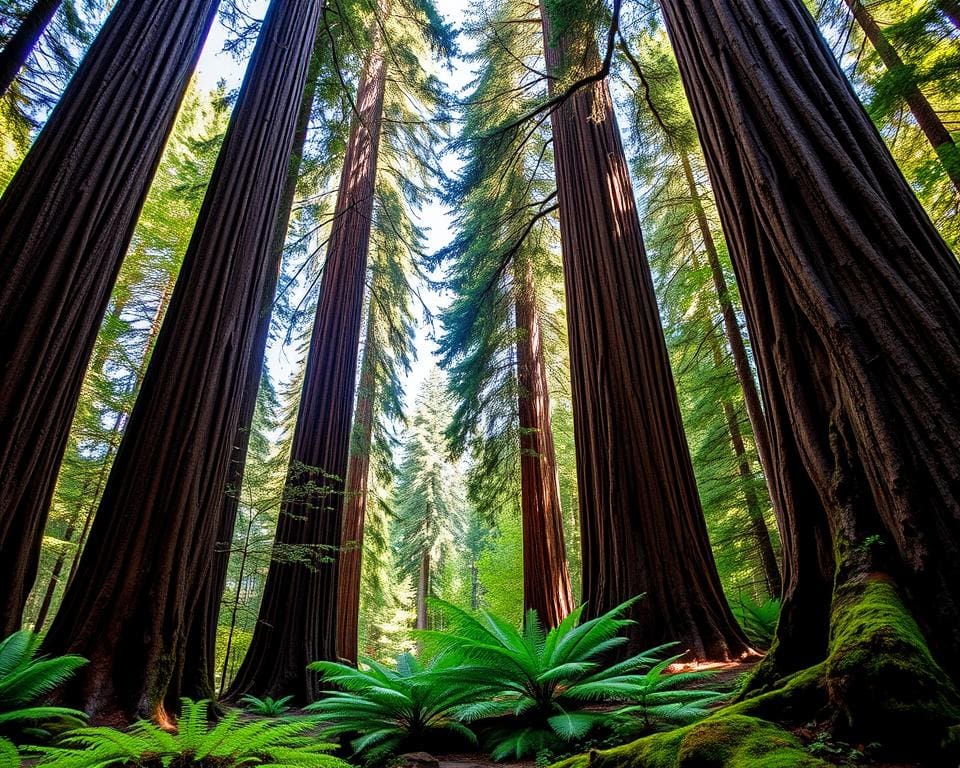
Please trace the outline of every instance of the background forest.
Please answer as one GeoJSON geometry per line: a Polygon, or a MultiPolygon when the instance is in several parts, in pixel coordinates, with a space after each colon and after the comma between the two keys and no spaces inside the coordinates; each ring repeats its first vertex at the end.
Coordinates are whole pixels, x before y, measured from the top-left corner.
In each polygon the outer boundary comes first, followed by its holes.
{"type": "MultiPolygon", "coordinates": [[[[466,633],[464,615],[486,611],[517,627],[532,606],[550,627],[594,594],[584,578],[580,499],[570,355],[585,344],[569,331],[570,283],[561,249],[557,146],[550,105],[582,72],[556,70],[549,51],[577,29],[606,77],[626,153],[669,364],[722,596],[756,649],[771,644],[784,585],[782,544],[767,479],[779,438],[765,421],[758,368],[706,161],[658,2],[575,3],[546,0],[554,37],[540,27],[541,6],[522,0],[335,0],[321,13],[292,138],[289,169],[278,194],[290,213],[272,247],[277,267],[249,302],[261,301],[257,341],[264,364],[247,365],[245,381],[230,384],[238,402],[236,441],[225,472],[227,508],[211,559],[223,563],[221,583],[202,598],[215,642],[205,663],[213,673],[211,698],[262,680],[258,659],[283,652],[257,639],[258,623],[282,613],[286,569],[338,562],[337,604],[336,647],[339,658],[387,663],[425,643],[413,630],[466,633]],[[290,483],[321,463],[311,439],[328,423],[349,423],[349,464],[341,483],[341,547],[310,543],[295,532],[302,506],[324,496],[323,479],[290,483]],[[361,340],[345,359],[328,341],[341,337],[361,340]],[[551,531],[541,552],[531,520],[551,531]]],[[[266,0],[225,0],[187,88],[98,328],[50,502],[35,579],[23,606],[22,626],[42,635],[50,629],[66,595],[93,572],[80,568],[86,544],[106,545],[95,533],[98,511],[114,502],[111,473],[140,393],[161,385],[148,373],[154,352],[174,354],[162,331],[169,309],[192,301],[176,294],[196,238],[231,119],[244,107],[241,83],[267,9],[266,0]]],[[[960,244],[960,9],[947,0],[807,0],[806,6],[913,191],[950,249],[960,244]]],[[[114,4],[97,0],[0,0],[0,192],[10,183],[114,4]],[[17,67],[8,61],[17,33],[45,5],[49,21],[17,67]]],[[[137,473],[133,459],[113,474],[137,473]]]]}

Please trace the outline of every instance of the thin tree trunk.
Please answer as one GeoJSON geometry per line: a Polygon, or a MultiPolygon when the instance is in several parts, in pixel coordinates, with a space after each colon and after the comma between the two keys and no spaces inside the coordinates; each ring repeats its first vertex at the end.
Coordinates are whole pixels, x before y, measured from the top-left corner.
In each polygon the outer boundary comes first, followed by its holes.
{"type": "MultiPolygon", "coordinates": [[[[800,0],[661,1],[704,149],[744,305],[764,397],[775,470],[769,478],[781,512],[785,567],[785,593],[776,644],[758,681],[769,681],[824,660],[830,650],[831,633],[868,590],[881,590],[887,600],[874,622],[832,637],[854,645],[879,627],[888,634],[884,646],[844,649],[851,664],[830,663],[819,669],[827,676],[825,691],[834,707],[879,706],[892,698],[899,706],[913,684],[890,691],[889,663],[919,666],[918,657],[890,662],[883,655],[916,648],[915,618],[937,660],[957,678],[960,643],[960,401],[960,267],[922,209],[800,0]],[[845,691],[870,669],[878,672],[869,696],[845,700],[845,691]],[[907,619],[887,627],[882,610],[898,610],[892,600],[902,601],[907,619]]],[[[882,715],[858,723],[923,739],[882,715]]]]}
{"type": "Polygon", "coordinates": [[[345,502],[340,554],[337,611],[337,656],[343,661],[356,665],[358,653],[359,611],[365,517],[372,442],[374,406],[377,397],[376,376],[377,345],[376,332],[376,302],[370,301],[364,351],[361,364],[359,389],[353,424],[353,437],[347,473],[347,498],[345,502]]]}
{"type": "Polygon", "coordinates": [[[6,94],[54,17],[63,0],[36,0],[17,29],[0,52],[0,98],[6,94]]]}
{"type": "Polygon", "coordinates": [[[701,236],[723,320],[724,333],[731,351],[736,373],[742,389],[748,418],[752,429],[759,459],[765,476],[772,471],[770,441],[761,400],[738,320],[717,248],[693,172],[689,157],[682,152],[680,158],[701,236]]]}
{"type": "Polygon", "coordinates": [[[235,632],[247,562],[254,518],[252,515],[250,521],[247,526],[244,545],[239,566],[237,580],[237,587],[231,609],[231,616],[220,679],[219,694],[222,695],[226,686],[229,662],[231,658],[233,640],[235,632]]]}
{"type": "Polygon", "coordinates": [[[0,581],[4,586],[0,610],[0,635],[17,628],[35,575],[46,517],[86,369],[119,267],[217,6],[219,0],[121,0],[113,10],[46,125],[0,199],[0,337],[5,341],[0,347],[0,581]]]}
{"type": "Polygon", "coordinates": [[[540,316],[536,301],[536,290],[533,265],[527,260],[516,268],[520,271],[515,306],[517,332],[517,371],[519,390],[518,406],[520,437],[521,501],[523,536],[524,610],[535,610],[545,626],[555,627],[573,610],[574,606],[566,553],[562,514],[557,476],[556,455],[550,418],[550,402],[540,316]]]}
{"type": "Polygon", "coordinates": [[[252,351],[260,317],[265,286],[275,268],[271,247],[320,12],[319,0],[274,0],[268,10],[145,380],[119,450],[75,580],[44,642],[49,653],[77,652],[90,660],[63,696],[97,718],[147,716],[166,723],[177,708],[188,621],[209,571],[252,351]]]}
{"type": "Polygon", "coordinates": [[[955,0],[934,0],[934,4],[950,21],[956,29],[960,30],[960,3],[955,0]]]}
{"type": "MultiPolygon", "coordinates": [[[[40,634],[44,627],[66,559],[66,552],[61,552],[58,556],[51,573],[34,625],[34,632],[40,634]]],[[[75,532],[75,526],[80,517],[75,515],[70,521],[65,529],[63,541],[67,544],[71,543],[75,532]]]]}
{"type": "Polygon", "coordinates": [[[844,0],[854,18],[860,26],[886,68],[892,72],[907,73],[908,77],[901,79],[904,98],[919,127],[938,156],[942,160],[945,171],[956,189],[960,193],[960,150],[955,143],[949,131],[909,71],[896,49],[889,41],[873,16],[861,0],[844,0]]]}
{"type": "MultiPolygon", "coordinates": [[[[553,133],[567,299],[582,541],[583,599],[593,617],[632,597],[646,595],[631,609],[630,648],[636,650],[676,640],[697,659],[726,659],[741,656],[749,647],[726,602],[711,551],[685,436],[623,147],[606,80],[583,87],[552,112],[553,133]]],[[[576,57],[584,73],[598,72],[600,63],[595,43],[576,49],[577,34],[570,31],[554,42],[545,7],[541,2],[548,72],[562,75],[567,60],[576,57]]],[[[581,42],[592,36],[579,28],[581,42]]]]}
{"type": "Polygon", "coordinates": [[[263,373],[274,305],[287,236],[293,209],[316,93],[316,87],[323,58],[320,45],[322,34],[319,26],[302,101],[298,112],[294,141],[279,209],[279,214],[271,251],[272,268],[265,286],[257,322],[256,336],[249,361],[247,378],[243,388],[239,424],[232,456],[215,545],[211,554],[211,571],[203,585],[197,608],[191,618],[187,642],[184,669],[183,694],[198,700],[215,698],[217,624],[226,583],[233,535],[239,507],[250,437],[263,373]]]}
{"type": "Polygon", "coordinates": [[[431,558],[429,552],[424,552],[421,559],[416,600],[416,624],[415,628],[418,630],[426,630],[428,627],[428,601],[430,590],[430,578],[431,558]]]}
{"type": "Polygon", "coordinates": [[[302,704],[314,699],[318,691],[317,677],[305,668],[313,661],[336,659],[338,561],[352,413],[356,384],[359,341],[386,77],[386,62],[376,42],[367,61],[358,91],[357,106],[360,117],[354,119],[348,144],[312,336],[284,500],[277,529],[275,557],[271,560],[257,624],[249,651],[227,695],[232,698],[243,693],[274,696],[293,695],[302,704]],[[283,555],[290,547],[303,553],[309,562],[283,555]]]}

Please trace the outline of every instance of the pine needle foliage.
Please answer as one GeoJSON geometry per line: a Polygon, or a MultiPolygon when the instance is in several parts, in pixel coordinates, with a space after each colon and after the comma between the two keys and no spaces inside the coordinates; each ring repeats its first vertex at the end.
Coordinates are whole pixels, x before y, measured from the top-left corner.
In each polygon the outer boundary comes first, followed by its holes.
{"type": "Polygon", "coordinates": [[[171,733],[148,721],[139,721],[126,732],[104,727],[81,728],[66,734],[57,746],[36,748],[39,765],[60,768],[108,768],[114,766],[145,768],[187,768],[195,765],[225,768],[232,766],[260,766],[272,768],[347,768],[345,763],[329,754],[336,746],[320,741],[310,734],[319,726],[316,718],[305,717],[277,719],[261,719],[241,723],[241,711],[234,710],[212,727],[208,722],[208,702],[184,699],[177,733],[171,733]]]}

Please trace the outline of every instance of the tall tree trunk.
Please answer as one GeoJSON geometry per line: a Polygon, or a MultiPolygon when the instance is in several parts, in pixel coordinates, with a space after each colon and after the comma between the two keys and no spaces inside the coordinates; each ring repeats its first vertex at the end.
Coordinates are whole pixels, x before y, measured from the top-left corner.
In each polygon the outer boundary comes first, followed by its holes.
{"type": "Polygon", "coordinates": [[[320,43],[322,34],[319,26],[313,54],[297,119],[293,145],[279,208],[279,214],[271,251],[272,268],[265,285],[258,317],[255,340],[248,363],[247,378],[243,388],[240,415],[214,549],[209,555],[212,569],[202,586],[197,608],[191,618],[185,654],[183,694],[197,700],[215,699],[216,653],[218,620],[227,578],[233,536],[237,518],[250,438],[264,367],[274,305],[287,236],[293,209],[316,93],[316,87],[323,58],[320,43]]]}
{"type": "Polygon", "coordinates": [[[744,401],[761,465],[765,475],[772,470],[770,441],[761,400],[723,268],[689,158],[685,153],[681,153],[680,158],[708,263],[721,312],[725,337],[730,348],[736,373],[744,395],[744,401]]]}
{"type": "Polygon", "coordinates": [[[229,691],[229,698],[247,692],[260,696],[294,695],[301,704],[314,699],[318,689],[316,675],[307,671],[309,662],[336,659],[338,550],[340,545],[344,489],[357,373],[358,351],[386,77],[386,62],[376,42],[365,66],[357,97],[358,116],[351,127],[308,358],[305,382],[293,442],[290,468],[276,536],[275,555],[270,565],[258,620],[249,651],[229,691]],[[302,552],[309,562],[283,555],[290,547],[302,552]]]}
{"type": "Polygon", "coordinates": [[[922,91],[895,48],[886,37],[876,20],[861,0],[844,0],[854,18],[859,25],[886,68],[892,72],[906,73],[908,77],[902,79],[903,96],[919,127],[938,156],[942,160],[945,171],[956,189],[960,193],[960,150],[938,114],[922,91]]]}
{"type": "Polygon", "coordinates": [[[416,623],[415,628],[418,630],[426,630],[428,627],[428,600],[430,592],[430,579],[431,559],[429,551],[425,551],[422,555],[421,560],[416,598],[416,623]]]}
{"type": "Polygon", "coordinates": [[[0,610],[0,635],[17,628],[35,575],[46,516],[86,370],[116,276],[200,50],[217,9],[218,0],[122,0],[115,7],[47,123],[0,200],[0,337],[5,341],[0,347],[0,581],[4,586],[0,610]]]}
{"type": "Polygon", "coordinates": [[[339,557],[339,573],[337,611],[337,657],[355,665],[358,659],[359,604],[362,567],[362,553],[373,428],[374,406],[377,396],[377,376],[376,301],[370,301],[368,312],[368,319],[353,426],[353,435],[347,473],[347,490],[341,538],[342,546],[339,557]]]}
{"type": "Polygon", "coordinates": [[[48,653],[76,652],[91,660],[63,696],[98,718],[148,716],[165,723],[177,706],[188,622],[209,571],[242,404],[242,396],[261,312],[264,287],[275,267],[271,246],[320,12],[319,0],[274,0],[266,16],[145,380],[118,453],[73,584],[44,642],[48,653]]]}
{"type": "MultiPolygon", "coordinates": [[[[583,599],[593,617],[634,596],[646,594],[631,610],[630,648],[634,650],[676,640],[696,658],[724,659],[740,656],[748,647],[724,597],[707,534],[681,418],[623,147],[606,79],[580,89],[552,112],[553,133],[567,299],[582,541],[583,599]]],[[[541,2],[548,72],[561,76],[574,57],[584,72],[594,73],[601,67],[595,43],[576,48],[577,32],[568,32],[555,42],[545,7],[541,2]]],[[[579,28],[579,41],[592,40],[592,33],[579,28]]]]}
{"type": "Polygon", "coordinates": [[[800,0],[661,1],[704,149],[753,340],[773,452],[772,487],[783,517],[785,591],[776,644],[758,681],[769,681],[829,658],[818,670],[831,703],[838,708],[878,708],[865,719],[849,712],[844,721],[887,731],[882,741],[901,732],[921,742],[915,731],[944,716],[902,706],[918,675],[936,691],[937,675],[918,635],[921,629],[938,661],[956,677],[960,650],[960,401],[960,266],[920,206],[800,0]],[[883,707],[887,701],[924,719],[907,727],[883,707]],[[912,682],[888,695],[897,669],[909,669],[912,682]],[[870,596],[877,598],[868,622],[852,623],[870,596]],[[853,697],[857,684],[875,692],[853,697]]]}
{"type": "Polygon", "coordinates": [[[570,613],[574,606],[567,560],[557,473],[556,455],[550,418],[550,402],[540,316],[536,301],[536,290],[533,264],[526,260],[517,266],[519,273],[515,309],[517,332],[517,371],[519,390],[518,406],[520,437],[521,500],[523,537],[524,610],[535,610],[545,626],[555,627],[570,613]]]}
{"type": "Polygon", "coordinates": [[[4,96],[25,64],[60,7],[62,0],[36,0],[33,5],[22,20],[20,25],[0,52],[0,97],[4,96]]]}

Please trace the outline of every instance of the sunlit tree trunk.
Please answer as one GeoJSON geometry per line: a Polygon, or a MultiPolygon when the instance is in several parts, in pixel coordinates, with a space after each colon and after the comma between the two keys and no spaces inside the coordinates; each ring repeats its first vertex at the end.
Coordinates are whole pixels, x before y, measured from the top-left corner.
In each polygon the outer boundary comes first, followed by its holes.
{"type": "MultiPolygon", "coordinates": [[[[552,112],[553,134],[567,300],[582,542],[583,599],[593,617],[634,596],[646,594],[631,611],[630,646],[634,650],[676,640],[696,658],[725,659],[743,654],[748,646],[726,603],[710,547],[685,436],[622,142],[607,84],[603,79],[580,89],[552,112]]],[[[577,27],[555,41],[542,3],[548,73],[562,76],[571,62],[577,63],[578,74],[598,72],[601,66],[591,32],[577,27]]]]}
{"type": "Polygon", "coordinates": [[[63,0],[36,0],[4,47],[0,52],[0,98],[6,93],[25,64],[45,31],[53,19],[63,0]]]}
{"type": "Polygon", "coordinates": [[[0,382],[0,584],[4,585],[0,608],[0,635],[19,627],[23,606],[35,578],[43,528],[85,373],[116,276],[219,0],[122,0],[115,7],[47,123],[0,200],[0,382]]]}
{"type": "Polygon", "coordinates": [[[377,340],[376,335],[376,301],[369,303],[367,326],[353,426],[353,435],[347,473],[347,497],[345,501],[342,534],[342,549],[340,553],[337,610],[337,657],[353,664],[357,663],[362,554],[372,442],[374,405],[377,396],[376,377],[377,340]]]}
{"type": "Polygon", "coordinates": [[[428,627],[428,599],[430,595],[430,581],[431,559],[429,552],[424,552],[421,557],[416,598],[416,623],[415,628],[418,630],[426,630],[428,627]]]}
{"type": "Polygon", "coordinates": [[[276,266],[271,248],[321,7],[318,0],[273,0],[262,27],[141,392],[121,444],[74,581],[43,644],[49,653],[75,652],[90,660],[63,696],[100,719],[150,717],[164,724],[177,709],[188,622],[209,573],[252,350],[263,305],[264,288],[276,266]]]}
{"type": "Polygon", "coordinates": [[[184,667],[183,694],[198,700],[215,698],[216,652],[218,618],[226,584],[233,537],[239,507],[249,444],[263,371],[280,271],[311,119],[322,58],[320,42],[324,35],[319,29],[297,120],[293,146],[280,204],[278,220],[271,251],[273,266],[264,287],[254,343],[248,363],[247,378],[243,388],[239,423],[233,451],[214,550],[211,554],[211,570],[201,589],[199,601],[190,622],[184,667]]]}
{"type": "Polygon", "coordinates": [[[356,102],[359,113],[351,128],[312,336],[286,488],[276,535],[275,554],[270,564],[258,620],[249,651],[227,695],[233,697],[243,693],[275,696],[294,695],[301,704],[314,699],[318,690],[316,676],[305,669],[312,661],[336,659],[338,557],[356,380],[365,283],[387,67],[376,43],[365,65],[356,102]]]}
{"type": "Polygon", "coordinates": [[[888,40],[874,17],[861,0],[843,0],[886,68],[892,72],[902,73],[907,76],[900,79],[904,98],[919,127],[934,150],[943,162],[944,168],[953,185],[960,191],[960,150],[954,142],[950,132],[917,83],[915,78],[903,61],[896,49],[888,40]]]}
{"type": "Polygon", "coordinates": [[[557,475],[556,455],[550,418],[550,401],[539,311],[536,301],[536,289],[532,263],[528,260],[518,266],[518,287],[515,303],[516,324],[518,333],[517,345],[518,407],[520,438],[521,499],[523,539],[524,610],[535,610],[545,626],[556,627],[574,607],[564,539],[563,522],[557,475]]]}
{"type": "MultiPolygon", "coordinates": [[[[909,613],[905,623],[889,627],[887,647],[897,654],[916,646],[904,632],[914,616],[939,662],[956,675],[960,649],[960,413],[960,267],[918,203],[800,0],[702,0],[661,2],[704,149],[744,305],[760,379],[773,453],[771,483],[782,518],[786,588],[776,644],[766,663],[765,681],[822,661],[829,651],[832,625],[870,592],[887,595],[883,610],[899,610],[891,601],[900,601],[909,613]]],[[[825,666],[831,703],[843,707],[845,690],[867,666],[825,666]]],[[[880,647],[870,649],[871,669],[885,670],[880,647]]],[[[857,704],[884,701],[882,678],[877,693],[857,704]]],[[[847,642],[856,642],[870,627],[865,625],[847,642]]]]}

